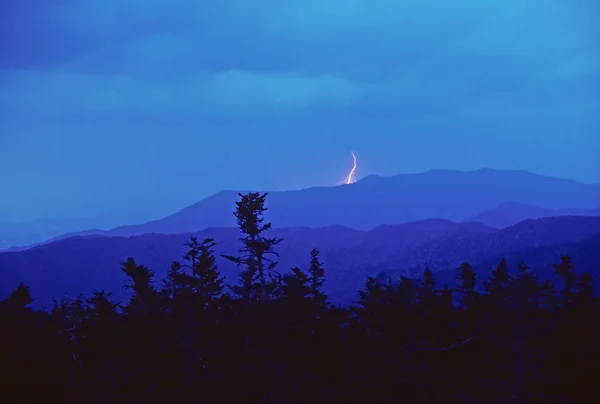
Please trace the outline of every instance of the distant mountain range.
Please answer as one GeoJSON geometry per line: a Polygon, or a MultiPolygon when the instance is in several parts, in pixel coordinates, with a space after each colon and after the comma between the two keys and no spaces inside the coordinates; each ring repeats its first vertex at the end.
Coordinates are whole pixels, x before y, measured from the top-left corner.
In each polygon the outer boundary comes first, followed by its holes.
{"type": "MultiPolygon", "coordinates": [[[[600,185],[579,183],[572,180],[554,178],[523,171],[481,169],[473,171],[434,170],[418,174],[404,174],[391,177],[369,176],[353,184],[333,187],[319,187],[293,191],[271,192],[267,200],[268,207],[267,218],[277,227],[321,227],[339,225],[359,230],[370,230],[382,224],[397,224],[432,218],[438,218],[457,222],[476,221],[497,228],[504,228],[525,219],[567,215],[600,215],[600,185]]],[[[162,219],[137,225],[121,226],[108,231],[94,230],[65,234],[59,233],[49,237],[67,238],[76,235],[130,236],[154,233],[171,234],[200,231],[209,227],[235,227],[235,219],[232,214],[239,191],[223,191],[162,219]]],[[[8,242],[9,245],[40,243],[45,238],[38,238],[24,243],[8,242]]],[[[0,223],[0,234],[7,234],[0,223]]]]}
{"type": "MultiPolygon", "coordinates": [[[[321,250],[328,277],[326,288],[336,303],[347,303],[356,297],[356,290],[361,288],[366,277],[386,271],[399,271],[406,276],[419,277],[427,264],[444,279],[464,261],[472,262],[482,276],[488,273],[502,257],[507,257],[513,269],[521,259],[548,275],[552,272],[551,264],[557,261],[560,253],[571,253],[579,271],[600,271],[600,217],[578,216],[563,216],[524,221],[501,230],[473,222],[459,223],[441,219],[431,219],[396,225],[379,226],[369,231],[354,230],[343,226],[282,228],[271,230],[271,234],[285,239],[277,248],[281,257],[279,271],[286,272],[293,265],[307,266],[310,249],[315,247],[321,250]]],[[[30,285],[39,305],[49,305],[53,296],[60,298],[66,293],[73,298],[80,292],[89,294],[98,289],[110,290],[119,300],[128,298],[119,264],[130,256],[155,270],[158,282],[162,279],[170,262],[181,258],[189,234],[166,235],[162,234],[150,234],[141,236],[123,237],[88,236],[65,239],[23,251],[0,253],[0,297],[7,295],[21,280],[30,285]]],[[[217,254],[234,254],[239,246],[237,228],[209,228],[195,234],[199,237],[214,237],[218,243],[217,254]]],[[[237,283],[238,268],[220,257],[217,262],[229,283],[237,283]]]]}

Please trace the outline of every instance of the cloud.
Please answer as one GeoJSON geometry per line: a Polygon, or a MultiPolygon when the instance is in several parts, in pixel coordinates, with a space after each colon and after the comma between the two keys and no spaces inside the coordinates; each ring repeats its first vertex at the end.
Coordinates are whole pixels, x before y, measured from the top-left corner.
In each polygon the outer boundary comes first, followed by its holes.
{"type": "Polygon", "coordinates": [[[376,0],[232,1],[211,3],[183,0],[176,4],[163,1],[69,0],[50,2],[36,0],[28,11],[15,5],[2,35],[21,39],[20,49],[3,41],[0,77],[0,115],[14,117],[38,116],[48,118],[78,117],[175,120],[190,119],[241,119],[317,115],[375,116],[440,115],[479,110],[482,105],[498,106],[484,115],[502,115],[540,95],[539,105],[557,109],[570,95],[568,108],[580,96],[587,105],[597,100],[597,95],[581,83],[598,82],[598,58],[594,56],[596,33],[584,11],[563,0],[546,0],[543,4],[516,0],[417,0],[410,1],[376,0]]]}
{"type": "Polygon", "coordinates": [[[322,109],[341,108],[357,103],[361,96],[369,91],[369,87],[357,84],[332,76],[307,76],[288,74],[275,74],[267,75],[244,71],[233,70],[214,73],[202,71],[190,72],[163,82],[149,82],[131,75],[99,75],[51,71],[16,71],[3,71],[0,80],[6,90],[0,94],[0,110],[9,111],[12,117],[32,115],[50,117],[56,116],[76,118],[121,118],[144,119],[162,116],[166,119],[239,118],[247,118],[294,111],[300,112],[312,108],[322,109]]]}

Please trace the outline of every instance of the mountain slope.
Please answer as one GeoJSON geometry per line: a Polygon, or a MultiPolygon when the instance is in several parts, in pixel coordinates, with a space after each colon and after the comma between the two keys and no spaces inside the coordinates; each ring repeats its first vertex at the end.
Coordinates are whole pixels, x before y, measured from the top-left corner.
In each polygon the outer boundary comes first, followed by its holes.
{"type": "MultiPolygon", "coordinates": [[[[478,223],[457,223],[436,219],[391,226],[381,226],[370,231],[360,231],[338,226],[315,229],[305,228],[272,229],[271,234],[285,239],[277,248],[280,255],[279,271],[285,272],[295,265],[306,267],[312,247],[319,247],[327,272],[326,289],[334,299],[343,300],[343,296],[353,296],[368,275],[375,275],[381,271],[402,269],[405,275],[419,275],[427,264],[437,271],[456,268],[463,261],[482,263],[488,260],[537,248],[575,244],[600,236],[600,217],[557,217],[527,221],[500,231],[478,223]]],[[[39,298],[38,304],[49,305],[52,296],[59,297],[66,293],[73,297],[80,292],[89,294],[98,289],[105,289],[114,293],[117,298],[125,299],[128,293],[123,290],[124,277],[119,268],[119,263],[130,256],[155,270],[158,281],[162,280],[169,264],[183,255],[189,234],[167,235],[153,234],[133,237],[78,237],[62,240],[20,252],[0,253],[0,296],[6,295],[21,280],[31,285],[33,294],[39,298]]],[[[196,234],[199,238],[212,237],[218,242],[216,254],[235,254],[239,246],[239,234],[236,228],[210,228],[196,234]]],[[[219,257],[217,262],[229,283],[237,283],[238,268],[219,257]]],[[[551,250],[545,253],[552,263],[551,250]]]]}

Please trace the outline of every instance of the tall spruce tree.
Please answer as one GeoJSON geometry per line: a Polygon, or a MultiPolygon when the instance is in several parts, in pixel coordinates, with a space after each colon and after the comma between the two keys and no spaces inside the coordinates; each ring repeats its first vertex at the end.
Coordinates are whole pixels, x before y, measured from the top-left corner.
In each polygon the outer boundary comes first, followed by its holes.
{"type": "Polygon", "coordinates": [[[474,270],[471,264],[464,262],[459,268],[457,273],[457,277],[458,284],[456,288],[457,292],[462,296],[461,302],[467,309],[471,309],[476,300],[477,294],[475,289],[476,285],[476,275],[474,270]]]}
{"type": "Polygon", "coordinates": [[[280,278],[275,269],[278,263],[277,259],[278,255],[275,250],[275,246],[283,240],[275,237],[268,237],[264,234],[272,227],[271,223],[264,223],[263,213],[268,210],[265,206],[265,200],[268,194],[252,192],[247,194],[239,194],[241,200],[236,202],[236,210],[234,214],[237,220],[238,227],[244,236],[240,240],[242,244],[239,256],[224,255],[223,257],[245,268],[240,275],[241,285],[232,288],[236,294],[246,300],[260,300],[265,301],[275,294],[280,282],[280,278]]]}
{"type": "Polygon", "coordinates": [[[310,298],[321,307],[325,307],[327,303],[327,295],[321,291],[326,279],[325,272],[322,264],[319,260],[319,256],[320,252],[315,247],[311,252],[310,265],[308,271],[308,276],[310,291],[310,298]]]}

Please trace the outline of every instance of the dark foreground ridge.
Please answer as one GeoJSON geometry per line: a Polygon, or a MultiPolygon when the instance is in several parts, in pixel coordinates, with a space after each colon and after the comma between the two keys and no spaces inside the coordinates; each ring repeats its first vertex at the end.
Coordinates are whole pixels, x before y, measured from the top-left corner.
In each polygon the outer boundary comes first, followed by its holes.
{"type": "MultiPolygon", "coordinates": [[[[416,279],[421,277],[426,266],[430,267],[436,277],[454,287],[454,271],[463,261],[471,262],[481,280],[486,278],[502,258],[506,259],[509,266],[516,268],[521,261],[526,262],[542,280],[552,280],[554,275],[549,263],[558,261],[561,255],[570,255],[575,265],[598,275],[595,271],[600,269],[600,256],[596,253],[600,248],[600,217],[574,216],[563,216],[524,221],[505,229],[496,229],[477,223],[457,223],[439,219],[431,219],[396,225],[381,226],[369,231],[360,231],[338,226],[322,228],[273,228],[269,230],[270,236],[284,239],[277,247],[279,272],[304,263],[313,247],[319,249],[321,260],[329,273],[323,288],[332,303],[345,306],[355,301],[357,292],[364,284],[366,277],[387,273],[398,280],[403,276],[416,279]],[[444,273],[452,272],[449,280],[444,273]]],[[[163,279],[173,259],[180,257],[187,251],[186,243],[192,235],[200,240],[211,238],[216,242],[216,263],[227,284],[237,283],[241,267],[220,255],[234,255],[238,252],[241,233],[237,228],[210,228],[199,232],[174,235],[153,234],[130,237],[77,237],[61,240],[20,252],[0,253],[0,299],[8,295],[19,282],[27,283],[36,299],[32,308],[52,308],[52,297],[76,298],[79,294],[92,295],[97,289],[111,292],[115,301],[129,301],[132,291],[122,288],[128,277],[118,269],[124,257],[135,257],[137,263],[152,268],[157,279],[163,279]]]]}
{"type": "Polygon", "coordinates": [[[278,273],[278,248],[284,246],[281,238],[271,236],[270,224],[263,221],[266,194],[242,194],[234,212],[240,232],[239,251],[223,258],[241,267],[239,282],[227,286],[216,264],[214,239],[190,237],[182,261],[173,261],[164,279],[157,281],[152,270],[129,257],[120,266],[133,297],[127,302],[116,302],[104,290],[72,300],[59,300],[50,311],[33,311],[30,290],[23,282],[0,305],[2,376],[1,382],[3,402],[27,402],[52,401],[86,403],[198,402],[209,403],[399,403],[583,403],[600,402],[600,387],[594,380],[600,369],[600,309],[594,291],[592,274],[576,272],[568,254],[549,264],[559,282],[542,281],[523,263],[512,269],[502,259],[489,277],[483,281],[483,290],[477,290],[477,275],[470,263],[461,263],[455,272],[456,288],[436,284],[432,271],[426,268],[417,281],[402,277],[397,281],[387,276],[368,277],[350,309],[332,306],[322,287],[327,276],[316,248],[306,258],[307,268],[293,267],[288,273],[278,273]]]}

